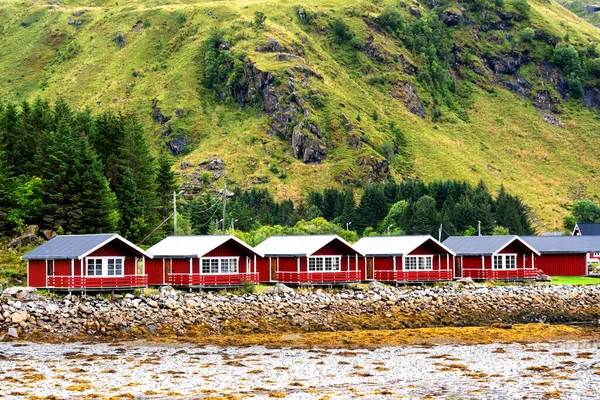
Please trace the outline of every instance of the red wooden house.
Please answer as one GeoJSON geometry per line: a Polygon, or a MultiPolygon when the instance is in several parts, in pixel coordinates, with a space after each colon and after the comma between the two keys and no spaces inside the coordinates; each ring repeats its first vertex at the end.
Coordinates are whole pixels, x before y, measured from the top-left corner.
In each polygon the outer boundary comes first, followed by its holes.
{"type": "Polygon", "coordinates": [[[343,239],[336,235],[304,235],[302,236],[273,236],[256,246],[255,250],[265,256],[258,261],[259,281],[264,282],[277,282],[297,284],[337,284],[361,281],[361,273],[358,267],[358,258],[363,255],[343,239]]]}
{"type": "MultiPolygon", "coordinates": [[[[590,241],[591,240],[600,241],[600,223],[578,223],[575,227],[573,232],[573,236],[591,237],[590,241]]],[[[596,250],[588,253],[587,264],[600,264],[600,250],[596,250]]]]}
{"type": "Polygon", "coordinates": [[[460,236],[450,237],[443,242],[445,246],[455,252],[455,277],[470,277],[474,279],[515,280],[534,279],[537,275],[537,270],[535,266],[535,257],[541,255],[538,251],[519,237],[514,235],[505,236],[460,236]]]}
{"type": "Polygon", "coordinates": [[[180,287],[217,287],[241,285],[245,282],[258,283],[258,275],[256,269],[256,261],[260,254],[236,237],[229,235],[207,235],[203,236],[174,236],[168,237],[147,250],[154,258],[146,262],[146,266],[150,285],[163,285],[167,284],[180,287]]]}
{"type": "Polygon", "coordinates": [[[22,259],[27,260],[28,266],[28,285],[32,287],[62,290],[100,290],[129,289],[147,286],[147,276],[144,271],[145,260],[151,258],[149,254],[137,246],[117,234],[91,234],[87,235],[64,235],[56,237],[24,255],[22,259]]]}
{"type": "Polygon", "coordinates": [[[521,238],[540,252],[540,256],[535,258],[535,267],[550,276],[582,276],[587,275],[589,254],[600,253],[600,236],[530,236],[521,238]]]}
{"type": "Polygon", "coordinates": [[[359,268],[362,273],[362,280],[374,280],[386,282],[426,282],[451,280],[454,276],[454,252],[430,236],[385,236],[381,237],[364,237],[354,244],[355,248],[365,255],[359,262],[359,268]]]}

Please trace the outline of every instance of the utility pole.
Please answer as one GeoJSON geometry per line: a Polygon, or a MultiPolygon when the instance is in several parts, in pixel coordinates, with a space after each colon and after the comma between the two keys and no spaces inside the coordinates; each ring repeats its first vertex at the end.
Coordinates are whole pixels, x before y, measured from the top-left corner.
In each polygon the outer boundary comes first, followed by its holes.
{"type": "Polygon", "coordinates": [[[234,223],[239,221],[237,220],[239,219],[236,219],[232,218],[231,221],[232,235],[234,235],[235,231],[234,223]]]}
{"type": "Polygon", "coordinates": [[[438,241],[441,242],[442,231],[443,227],[442,229],[442,224],[440,224],[438,237],[438,241]]]}
{"type": "Polygon", "coordinates": [[[481,221],[478,220],[478,236],[481,236],[481,221]]]}
{"type": "Polygon", "coordinates": [[[349,226],[353,223],[351,222],[347,222],[346,224],[346,228],[347,232],[349,230],[349,226]]]}
{"type": "Polygon", "coordinates": [[[222,233],[225,234],[226,216],[226,203],[227,197],[226,193],[227,189],[226,188],[226,184],[224,185],[223,194],[223,220],[222,218],[223,224],[222,229],[222,233]]]}
{"type": "Polygon", "coordinates": [[[390,231],[391,225],[388,225],[387,230],[388,236],[392,235],[390,233],[390,231]]]}
{"type": "Polygon", "coordinates": [[[177,233],[177,216],[176,197],[176,193],[174,190],[173,195],[173,201],[174,215],[173,213],[174,221],[174,234],[176,237],[177,233]]]}

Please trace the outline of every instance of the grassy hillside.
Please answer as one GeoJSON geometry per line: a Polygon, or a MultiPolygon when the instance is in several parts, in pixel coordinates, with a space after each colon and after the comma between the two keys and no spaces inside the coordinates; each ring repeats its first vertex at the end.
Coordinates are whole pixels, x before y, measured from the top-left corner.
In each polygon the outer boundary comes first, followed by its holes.
{"type": "MultiPolygon", "coordinates": [[[[574,96],[562,98],[539,67],[548,45],[521,41],[520,34],[527,26],[562,41],[568,31],[568,44],[580,47],[598,44],[598,30],[554,2],[532,1],[528,20],[510,19],[510,27],[482,29],[487,20],[499,20],[482,12],[464,12],[467,23],[445,27],[457,62],[448,74],[456,83],[456,93],[439,97],[421,74],[428,68],[424,57],[408,49],[406,34],[392,34],[373,23],[387,6],[397,6],[407,24],[416,19],[407,8],[413,6],[426,18],[438,18],[429,8],[410,2],[405,9],[397,2],[378,0],[349,2],[340,0],[168,1],[26,1],[0,0],[0,97],[14,100],[63,97],[78,107],[88,107],[94,111],[132,111],[139,115],[157,152],[174,140],[179,155],[172,160],[181,180],[197,190],[233,185],[268,187],[279,199],[296,198],[307,191],[345,183],[359,187],[370,181],[417,178],[426,180],[454,178],[475,182],[482,179],[496,190],[503,183],[510,191],[523,197],[541,230],[550,229],[575,199],[597,197],[600,187],[598,178],[598,112],[583,106],[574,96]],[[227,50],[245,60],[243,108],[234,96],[215,92],[201,83],[206,61],[205,44],[214,28],[224,29],[227,50]],[[306,163],[294,157],[292,132],[297,132],[305,146],[310,140],[327,153],[321,163],[306,163]],[[251,97],[257,77],[273,77],[270,93],[276,95],[280,114],[267,112],[260,94],[251,97]],[[498,54],[524,53],[530,54],[517,71],[495,73],[489,68],[498,54]],[[336,44],[329,23],[339,17],[345,20],[357,41],[336,44]],[[215,155],[226,162],[222,178],[199,164],[215,155]],[[508,91],[508,83],[517,76],[523,76],[531,86],[521,95],[508,91]],[[263,29],[252,25],[257,10],[268,16],[263,29]],[[547,108],[535,102],[536,95],[543,92],[552,98],[547,108]],[[300,20],[298,10],[312,17],[310,23],[300,20]]],[[[445,2],[444,9],[461,13],[459,5],[445,2]]],[[[507,0],[504,12],[514,13],[515,5],[507,0]]]]}

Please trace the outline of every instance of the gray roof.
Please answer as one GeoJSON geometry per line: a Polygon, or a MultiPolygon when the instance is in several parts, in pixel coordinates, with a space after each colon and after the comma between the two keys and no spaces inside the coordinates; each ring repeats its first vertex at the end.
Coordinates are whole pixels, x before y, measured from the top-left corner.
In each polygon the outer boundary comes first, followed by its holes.
{"type": "Polygon", "coordinates": [[[430,241],[448,252],[452,255],[456,255],[452,251],[431,236],[427,235],[413,236],[390,236],[368,237],[364,237],[354,244],[354,248],[361,252],[366,256],[394,256],[407,255],[425,243],[430,241]]]}
{"type": "Polygon", "coordinates": [[[54,238],[22,256],[22,259],[28,260],[45,259],[80,259],[106,244],[114,240],[119,240],[130,247],[135,251],[150,258],[152,257],[137,246],[117,234],[86,234],[84,235],[62,235],[54,238]]]}
{"type": "Polygon", "coordinates": [[[255,247],[255,251],[266,257],[271,256],[276,256],[287,257],[296,256],[301,257],[306,256],[310,256],[325,246],[334,241],[338,241],[348,248],[351,252],[355,252],[360,255],[364,255],[342,238],[336,235],[299,235],[295,236],[271,236],[255,247]]]}
{"type": "Polygon", "coordinates": [[[514,241],[519,241],[529,248],[535,253],[539,255],[535,248],[525,242],[516,235],[508,235],[504,236],[451,236],[442,243],[453,251],[459,256],[468,256],[491,255],[500,251],[514,241]]]}
{"type": "Polygon", "coordinates": [[[525,236],[521,238],[541,253],[546,254],[587,253],[600,251],[600,236],[525,236]]]}
{"type": "Polygon", "coordinates": [[[580,235],[583,236],[600,236],[600,223],[577,223],[575,230],[579,229],[580,235]]]}
{"type": "Polygon", "coordinates": [[[170,236],[148,249],[148,253],[156,257],[176,258],[201,257],[218,247],[230,241],[232,241],[238,244],[247,251],[248,254],[255,254],[261,256],[261,254],[256,252],[254,249],[236,237],[231,235],[200,235],[196,236],[170,236]]]}

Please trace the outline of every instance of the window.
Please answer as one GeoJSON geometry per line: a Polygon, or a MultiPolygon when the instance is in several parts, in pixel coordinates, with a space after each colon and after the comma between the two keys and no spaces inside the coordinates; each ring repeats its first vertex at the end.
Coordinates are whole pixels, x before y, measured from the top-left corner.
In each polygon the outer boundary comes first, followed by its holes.
{"type": "Polygon", "coordinates": [[[308,257],[308,272],[314,272],[329,271],[327,272],[336,271],[340,271],[340,256],[328,256],[324,257],[308,257]]]}
{"type": "Polygon", "coordinates": [[[404,270],[432,270],[432,260],[433,256],[408,256],[404,258],[404,270]]]}
{"type": "Polygon", "coordinates": [[[223,273],[221,274],[238,273],[238,258],[201,258],[201,272],[204,274],[216,274],[223,273]]]}
{"type": "Polygon", "coordinates": [[[516,258],[516,254],[502,254],[498,255],[493,255],[493,269],[517,269],[516,258]]]}
{"type": "Polygon", "coordinates": [[[593,253],[595,257],[600,257],[600,252],[595,252],[593,253]]]}
{"type": "Polygon", "coordinates": [[[124,276],[123,268],[124,258],[87,258],[87,276],[124,276]]]}
{"type": "Polygon", "coordinates": [[[46,260],[47,272],[47,276],[53,276],[54,274],[54,260],[46,260]]]}

